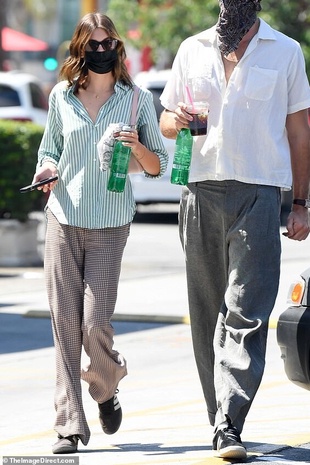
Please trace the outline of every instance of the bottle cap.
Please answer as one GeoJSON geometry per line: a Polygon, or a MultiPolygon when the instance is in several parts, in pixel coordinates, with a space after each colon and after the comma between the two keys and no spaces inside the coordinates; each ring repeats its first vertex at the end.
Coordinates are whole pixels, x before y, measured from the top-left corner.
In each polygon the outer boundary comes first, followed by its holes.
{"type": "Polygon", "coordinates": [[[127,132],[131,132],[135,130],[135,125],[123,125],[122,130],[122,131],[127,132]]]}

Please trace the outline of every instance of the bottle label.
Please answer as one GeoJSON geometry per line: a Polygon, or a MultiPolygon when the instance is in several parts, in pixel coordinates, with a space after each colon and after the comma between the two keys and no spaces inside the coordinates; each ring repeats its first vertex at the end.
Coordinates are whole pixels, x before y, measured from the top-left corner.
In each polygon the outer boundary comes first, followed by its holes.
{"type": "Polygon", "coordinates": [[[172,167],[173,169],[182,170],[189,170],[189,167],[187,166],[173,163],[172,167]]]}
{"type": "Polygon", "coordinates": [[[121,178],[122,179],[126,178],[126,174],[120,173],[115,173],[115,177],[117,178],[121,178]]]}

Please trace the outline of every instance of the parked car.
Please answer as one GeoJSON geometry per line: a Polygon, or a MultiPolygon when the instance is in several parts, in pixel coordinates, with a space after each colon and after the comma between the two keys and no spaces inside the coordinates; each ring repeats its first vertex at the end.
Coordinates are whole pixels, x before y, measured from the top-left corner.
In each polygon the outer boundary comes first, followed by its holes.
{"type": "Polygon", "coordinates": [[[47,118],[48,102],[47,98],[41,86],[40,80],[31,74],[17,71],[10,71],[6,72],[0,72],[0,119],[5,119],[23,121],[30,121],[44,126],[47,118]]]}
{"type": "MultiPolygon", "coordinates": [[[[171,184],[170,179],[173,158],[175,146],[175,140],[168,139],[162,136],[163,141],[169,156],[169,163],[165,174],[159,179],[146,178],[143,174],[130,174],[135,199],[137,204],[166,203],[177,203],[180,199],[182,186],[171,184]]],[[[152,92],[154,104],[159,122],[160,115],[163,110],[163,108],[159,99],[169,76],[170,70],[158,71],[142,72],[137,74],[135,80],[136,85],[140,87],[146,88],[152,92]]]]}
{"type": "Polygon", "coordinates": [[[289,380],[300,387],[310,390],[310,290],[310,267],[300,274],[300,277],[291,286],[288,297],[288,302],[290,305],[280,316],[277,325],[277,341],[281,351],[281,358],[283,359],[285,372],[289,380]]]}

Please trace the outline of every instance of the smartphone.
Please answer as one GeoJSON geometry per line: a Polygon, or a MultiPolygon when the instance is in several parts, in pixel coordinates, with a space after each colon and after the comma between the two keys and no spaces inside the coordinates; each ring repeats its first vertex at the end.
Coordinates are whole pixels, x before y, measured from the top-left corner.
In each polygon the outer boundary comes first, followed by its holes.
{"type": "Polygon", "coordinates": [[[52,177],[47,178],[35,183],[24,187],[20,189],[20,192],[23,193],[29,192],[34,190],[38,188],[36,187],[39,187],[52,182],[58,180],[58,176],[57,175],[52,177]]]}

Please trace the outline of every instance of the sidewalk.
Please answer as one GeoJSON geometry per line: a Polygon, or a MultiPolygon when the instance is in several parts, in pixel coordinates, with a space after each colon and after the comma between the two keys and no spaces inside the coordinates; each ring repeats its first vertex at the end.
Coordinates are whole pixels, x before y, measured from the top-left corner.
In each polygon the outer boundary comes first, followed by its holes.
{"type": "MultiPolygon", "coordinates": [[[[177,463],[184,465],[213,465],[231,462],[214,458],[211,449],[213,430],[208,424],[206,411],[192,354],[189,325],[179,324],[157,329],[116,336],[115,346],[126,356],[130,373],[120,384],[119,398],[122,405],[124,417],[120,430],[113,436],[105,436],[100,428],[96,403],[89,396],[84,385],[84,407],[92,434],[88,447],[81,446],[77,455],[82,465],[173,465],[177,463]]],[[[2,376],[1,389],[1,427],[0,452],[6,456],[50,456],[52,444],[56,437],[52,429],[54,418],[53,402],[54,386],[54,354],[52,348],[0,356],[2,376]]],[[[286,379],[275,339],[275,330],[271,330],[268,344],[266,372],[262,384],[247,420],[242,436],[249,453],[248,463],[262,463],[267,461],[276,464],[310,463],[310,439],[309,392],[298,388],[286,379]]]]}
{"type": "MultiPolygon", "coordinates": [[[[114,436],[105,436],[100,429],[97,408],[83,383],[85,410],[92,434],[88,447],[81,446],[77,455],[81,465],[208,465],[230,463],[213,457],[211,446],[213,431],[209,424],[193,356],[188,315],[183,257],[178,245],[176,228],[167,227],[164,232],[166,243],[142,225],[135,225],[125,253],[115,319],[179,323],[142,331],[132,331],[128,326],[127,333],[115,336],[115,347],[127,358],[129,374],[121,383],[119,397],[125,418],[120,430],[114,436]],[[142,256],[136,261],[136,245],[142,256]]],[[[274,327],[279,314],[287,308],[286,297],[290,282],[310,265],[309,243],[296,243],[283,239],[283,262],[279,295],[274,309],[268,344],[266,369],[263,381],[248,417],[242,437],[249,453],[248,463],[299,464],[310,463],[310,393],[294,385],[286,378],[274,327]]],[[[56,440],[52,428],[54,417],[53,401],[54,389],[54,351],[52,347],[41,349],[0,355],[1,370],[0,399],[1,422],[0,427],[0,454],[7,456],[51,456],[51,444],[56,440]]],[[[44,285],[43,270],[39,269],[0,269],[0,313],[33,316],[47,316],[48,308],[44,285]]]]}

